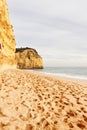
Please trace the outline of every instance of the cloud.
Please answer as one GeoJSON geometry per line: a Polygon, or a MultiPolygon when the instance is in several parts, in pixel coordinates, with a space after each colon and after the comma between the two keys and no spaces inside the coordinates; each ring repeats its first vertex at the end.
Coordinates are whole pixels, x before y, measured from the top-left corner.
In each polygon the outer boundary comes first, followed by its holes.
{"type": "Polygon", "coordinates": [[[67,65],[78,65],[79,62],[81,66],[82,65],[87,65],[87,60],[86,62],[87,56],[87,18],[86,14],[87,10],[86,4],[87,6],[87,1],[77,0],[69,1],[71,0],[60,0],[62,1],[54,0],[43,0],[45,1],[37,0],[26,0],[26,2],[23,0],[18,0],[13,1],[7,0],[9,6],[9,10],[12,23],[14,27],[17,44],[17,46],[29,46],[37,49],[38,51],[42,56],[46,62],[47,65],[52,65],[56,64],[57,65],[64,65],[65,62],[67,65]],[[70,61],[66,63],[67,60],[70,61]],[[52,60],[55,63],[53,64],[52,60]]]}

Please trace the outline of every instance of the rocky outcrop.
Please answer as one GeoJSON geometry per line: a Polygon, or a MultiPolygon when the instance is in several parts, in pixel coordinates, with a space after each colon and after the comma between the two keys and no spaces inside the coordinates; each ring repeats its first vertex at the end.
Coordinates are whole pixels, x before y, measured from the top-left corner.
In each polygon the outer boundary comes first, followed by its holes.
{"type": "Polygon", "coordinates": [[[35,49],[29,48],[17,48],[16,51],[16,60],[18,68],[21,68],[26,69],[31,68],[38,69],[43,68],[43,62],[41,57],[37,52],[35,49]]]}
{"type": "Polygon", "coordinates": [[[13,28],[10,22],[9,17],[8,11],[7,8],[6,0],[0,0],[0,68],[4,66],[7,66],[16,67],[15,56],[15,41],[13,33],[13,28]]]}
{"type": "Polygon", "coordinates": [[[9,17],[8,11],[7,8],[6,0],[0,0],[0,68],[5,67],[5,68],[12,67],[10,68],[15,67],[16,67],[16,62],[17,60],[17,64],[18,68],[43,68],[43,64],[42,59],[38,54],[36,51],[36,50],[29,48],[23,48],[15,49],[15,45],[16,45],[15,39],[13,33],[13,28],[10,22],[9,17]],[[16,60],[15,61],[15,57],[16,55],[16,60]],[[16,50],[16,54],[15,53],[16,50]]]}

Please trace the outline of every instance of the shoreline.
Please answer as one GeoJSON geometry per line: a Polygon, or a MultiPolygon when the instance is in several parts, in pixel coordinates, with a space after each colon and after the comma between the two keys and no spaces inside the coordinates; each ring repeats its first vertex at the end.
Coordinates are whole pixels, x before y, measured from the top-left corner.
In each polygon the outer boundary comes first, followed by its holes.
{"type": "Polygon", "coordinates": [[[23,71],[35,73],[41,75],[39,74],[47,76],[58,79],[60,79],[70,80],[73,81],[71,80],[76,81],[78,82],[79,81],[83,82],[87,82],[87,79],[86,78],[82,78],[78,76],[74,76],[73,74],[73,76],[69,75],[59,74],[50,73],[38,71],[32,70],[25,70],[23,71]]]}
{"type": "Polygon", "coordinates": [[[61,77],[73,78],[74,80],[74,78],[77,79],[81,79],[85,80],[83,79],[87,80],[87,67],[46,67],[42,70],[40,71],[47,72],[49,74],[51,74],[61,77]]]}
{"type": "MultiPolygon", "coordinates": [[[[51,70],[49,70],[49,73],[47,70],[41,69],[23,69],[21,70],[29,71],[36,72],[49,75],[50,76],[51,75],[55,77],[67,78],[72,79],[83,80],[87,81],[87,76],[82,74],[70,74],[66,72],[66,73],[59,72],[55,73],[57,72],[51,72],[51,70]]],[[[59,68],[58,67],[58,69],[59,69],[59,68]]],[[[57,71],[58,71],[58,70],[57,69],[57,71]]]]}
{"type": "Polygon", "coordinates": [[[69,129],[76,130],[86,130],[87,128],[87,82],[79,80],[73,80],[73,79],[57,77],[49,75],[39,73],[39,72],[20,70],[18,69],[7,69],[9,70],[4,70],[0,71],[0,129],[3,130],[3,129],[16,130],[14,129],[23,130],[71,130],[69,129]]]}

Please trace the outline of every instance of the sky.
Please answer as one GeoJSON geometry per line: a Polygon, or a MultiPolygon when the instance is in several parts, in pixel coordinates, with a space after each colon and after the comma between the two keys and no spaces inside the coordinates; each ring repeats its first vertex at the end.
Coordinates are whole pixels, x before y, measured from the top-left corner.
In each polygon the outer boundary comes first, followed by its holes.
{"type": "Polygon", "coordinates": [[[14,28],[14,33],[16,41],[16,46],[19,47],[28,47],[36,49],[41,56],[42,56],[44,64],[44,66],[87,66],[87,0],[7,0],[9,13],[10,13],[10,19],[12,24],[14,28]]]}

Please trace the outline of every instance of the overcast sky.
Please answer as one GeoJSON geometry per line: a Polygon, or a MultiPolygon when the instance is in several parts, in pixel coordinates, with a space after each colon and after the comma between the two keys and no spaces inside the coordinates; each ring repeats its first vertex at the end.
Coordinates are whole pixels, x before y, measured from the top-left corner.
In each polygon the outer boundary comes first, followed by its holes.
{"type": "Polygon", "coordinates": [[[43,58],[44,64],[46,66],[87,66],[87,0],[7,0],[8,5],[9,9],[10,17],[11,22],[14,28],[14,32],[16,40],[17,47],[28,47],[35,48],[38,52],[43,58]]]}

